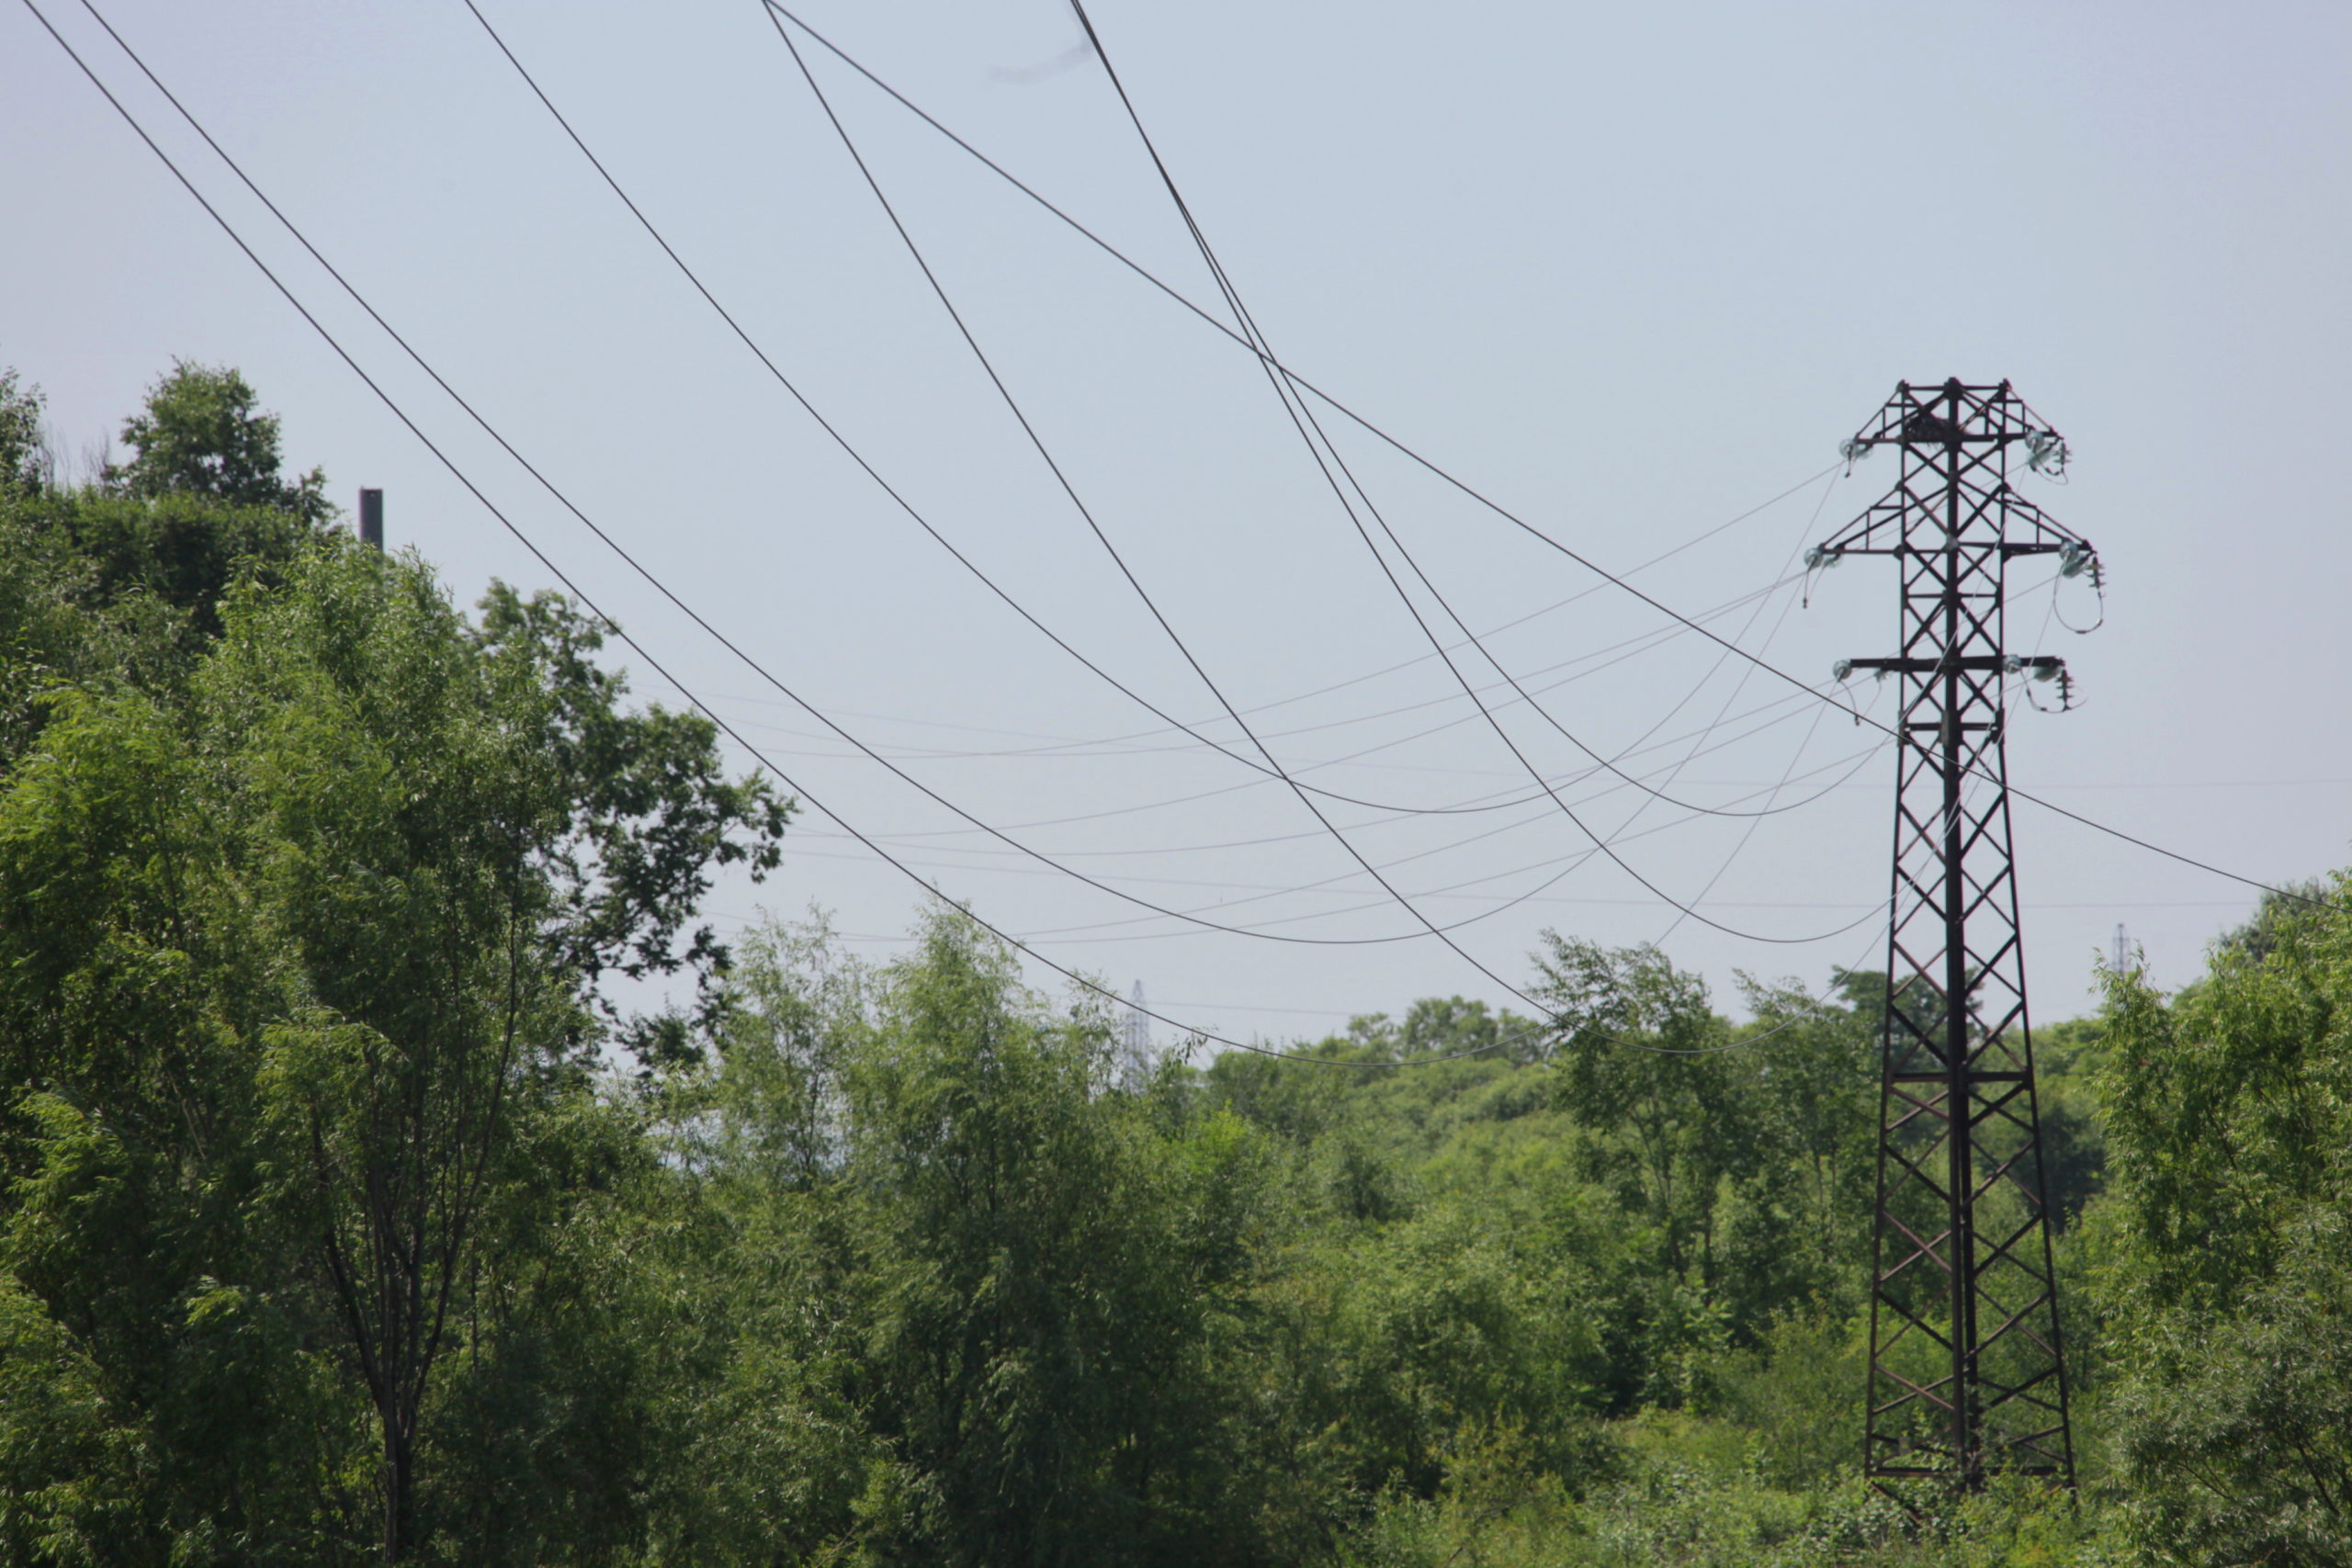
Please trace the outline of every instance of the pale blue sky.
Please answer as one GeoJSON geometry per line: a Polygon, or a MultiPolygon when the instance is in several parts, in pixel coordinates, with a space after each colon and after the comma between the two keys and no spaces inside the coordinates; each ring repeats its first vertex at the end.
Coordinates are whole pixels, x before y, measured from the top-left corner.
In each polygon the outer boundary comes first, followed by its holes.
{"type": "MultiPolygon", "coordinates": [[[[2015,726],[2012,776],[2077,810],[2255,877],[2294,878],[2346,863],[2352,812],[2342,586],[2352,576],[2337,461],[2352,272],[2352,12],[2328,5],[1371,5],[1101,2],[1095,20],[1203,223],[1278,352],[1322,385],[1600,563],[1628,568],[1815,474],[1900,378],[2009,378],[2075,444],[2074,480],[2034,498],[2099,545],[2112,581],[2109,626],[2079,638],[2046,621],[2048,590],[2020,592],[2013,625],[2073,662],[2086,705],[2015,726]]],[[[106,15],[311,236],[517,446],[731,637],[946,796],[1138,897],[1313,937],[1410,932],[1285,789],[1167,735],[1069,748],[1159,728],[989,597],[818,434],[602,189],[458,1],[368,7],[113,0],[106,15]]],[[[1526,782],[1447,679],[1309,465],[1250,361],[821,60],[820,76],[958,303],[1110,536],[1233,701],[1249,707],[1355,682],[1263,716],[1286,765],[1394,745],[1306,777],[1384,803],[1452,806],[1526,782]]],[[[482,0],[485,13],[740,321],[897,487],[1046,624],[1159,705],[1195,721],[1218,712],[1003,412],[820,117],[754,0],[645,6],[482,0]]],[[[17,5],[0,12],[0,145],[7,148],[0,357],[41,384],[69,445],[106,434],[174,355],[241,365],[339,495],[384,485],[394,542],[419,547],[468,599],[490,578],[546,579],[263,284],[17,5]]],[[[40,4],[425,427],[601,600],[818,795],[1045,950],[1213,1029],[1289,1034],[1432,993],[1505,994],[1434,941],[1324,947],[1191,933],[1018,860],[828,738],[663,605],[441,401],[206,156],[73,0],[40,4]]],[[[1118,109],[1058,1],[806,0],[808,20],[1189,294],[1214,295],[1118,109]]],[[[1599,861],[1509,908],[1586,842],[1564,818],[1532,809],[1385,823],[1337,807],[1361,845],[1469,948],[1508,980],[1546,924],[1618,942],[1661,936],[1672,914],[1599,861]]],[[[1810,807],[1763,819],[1668,826],[1623,850],[1654,881],[1737,927],[1790,937],[1841,926],[1884,896],[1891,760],[1882,754],[1810,807]]],[[[2176,984],[2248,892],[2018,807],[2029,951],[2042,1017],[2072,1014],[2119,919],[2176,984]]],[[[1496,626],[1591,587],[1591,579],[1358,437],[1343,439],[1374,499],[1466,620],[1496,626]]],[[[1546,705],[1600,750],[1668,739],[1781,696],[1687,636],[1558,689],[1546,705]]],[[[1892,467],[1863,468],[1826,497],[1819,484],[1639,579],[1692,614],[1771,583],[1793,550],[1875,499],[1892,467]]],[[[1862,562],[1723,626],[1808,681],[1891,635],[1894,584],[1862,562]]],[[[811,812],[779,879],[718,900],[731,914],[824,903],[853,934],[901,931],[915,895],[811,812]]],[[[1720,803],[1793,774],[1835,784],[1870,733],[1803,715],[1683,764],[1674,793],[1720,803]]],[[[1607,589],[1493,639],[1522,676],[1661,628],[1657,614],[1607,589]]],[[[1766,946],[1684,923],[1666,944],[1726,988],[1734,966],[1819,980],[1870,953],[1869,927],[1812,945],[1766,946]]],[[[1578,753],[1520,709],[1504,719],[1543,767],[1569,769],[1578,753]]],[[[1631,817],[1627,791],[1589,807],[1604,831],[1631,817]]]]}

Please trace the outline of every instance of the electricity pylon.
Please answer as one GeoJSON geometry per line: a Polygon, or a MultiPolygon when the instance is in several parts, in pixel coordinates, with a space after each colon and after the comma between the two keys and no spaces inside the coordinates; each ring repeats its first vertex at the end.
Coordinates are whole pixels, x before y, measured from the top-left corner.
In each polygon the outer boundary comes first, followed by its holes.
{"type": "Polygon", "coordinates": [[[1875,1485],[1916,1506],[1920,1484],[1973,1490],[1994,1472],[2041,1475],[2072,1485],[2073,1458],[2018,918],[2005,759],[2006,718],[2026,681],[2054,681],[2063,708],[2069,685],[2061,660],[2015,657],[2004,648],[2005,567],[2013,558],[2053,555],[2063,576],[2097,569],[2089,546],[2009,489],[2012,453],[2035,472],[2062,473],[2067,449],[2008,385],[1965,385],[1955,379],[1931,389],[1903,383],[1871,423],[1843,446],[1849,463],[1882,446],[1897,449],[1902,470],[1888,494],[1807,557],[1811,565],[1864,554],[1894,557],[1901,575],[1897,655],[1839,662],[1839,676],[1865,671],[1900,681],[1893,886],[1884,1010],[1865,1468],[1875,1485]]]}

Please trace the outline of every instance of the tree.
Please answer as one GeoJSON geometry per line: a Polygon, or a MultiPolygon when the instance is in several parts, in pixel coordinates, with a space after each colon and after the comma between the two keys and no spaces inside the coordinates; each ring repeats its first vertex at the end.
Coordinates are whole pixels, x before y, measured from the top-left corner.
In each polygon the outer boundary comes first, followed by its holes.
{"type": "Polygon", "coordinates": [[[42,421],[45,400],[39,386],[25,386],[17,369],[0,366],[0,493],[12,488],[37,490],[44,485],[48,465],[42,421]]]}
{"type": "Polygon", "coordinates": [[[579,1206],[625,1166],[593,1081],[599,1042],[629,1021],[594,994],[610,964],[712,975],[727,955],[706,933],[682,937],[715,863],[771,863],[786,809],[763,784],[725,779],[707,722],[619,707],[623,686],[593,666],[594,631],[560,600],[496,596],[480,628],[469,626],[422,568],[316,532],[266,576],[243,575],[216,606],[221,629],[185,682],[52,696],[58,716],[0,790],[0,1044],[12,1097],[0,1144],[13,1183],[0,1262],[69,1337],[153,1456],[136,1513],[155,1558],[232,1536],[257,1558],[326,1561],[350,1538],[353,1474],[372,1475],[379,1556],[408,1559],[453,1502],[424,1471],[453,1346],[470,1375],[497,1354],[579,1206]],[[361,1462],[346,1391],[359,1389],[376,1457],[361,1462]]]}
{"type": "Polygon", "coordinates": [[[1597,1131],[1623,1134],[1593,1145],[1598,1166],[1621,1172],[1656,1232],[1670,1276],[1696,1270],[1702,1284],[1713,1283],[1714,1207],[1718,1180],[1740,1164],[1751,1143],[1742,1126],[1748,1107],[1733,1091],[1732,1072],[1719,1050],[1731,1042],[1721,1020],[1710,1009],[1703,979],[1679,969],[1653,947],[1611,950],[1547,931],[1537,962],[1540,979],[1532,995],[1551,1012],[1559,1031],[1555,1055],[1564,1102],[1577,1119],[1597,1131]]]}
{"type": "Polygon", "coordinates": [[[2108,973],[2105,1053],[2098,1081],[2109,1152],[2109,1195],[2091,1211],[2117,1379],[2112,1396],[2133,1522],[2143,1540],[2175,1562],[2341,1565],[2352,1557],[2352,922],[2343,912],[2352,883],[2338,877],[2321,906],[2267,903],[2256,941],[2236,936],[2215,945],[2206,978],[2167,1000],[2137,972],[2108,973]]]}
{"type": "Polygon", "coordinates": [[[130,462],[108,468],[107,479],[125,494],[144,500],[175,493],[209,496],[234,505],[276,508],[317,523],[334,512],[324,496],[324,474],[316,467],[289,484],[280,479],[280,419],[274,413],[257,412],[257,396],[238,370],[175,359],[173,369],[150,389],[143,412],[126,421],[121,436],[135,453],[130,462]]]}
{"type": "Polygon", "coordinates": [[[797,1269],[790,1317],[832,1325],[822,1337],[791,1337],[808,1367],[837,1366],[852,1398],[800,1388],[812,1435],[845,1406],[857,1410],[869,1466],[861,1489],[823,1481],[853,1444],[802,1446],[808,1485],[835,1501],[834,1529],[876,1561],[961,1564],[1205,1562],[1250,1556],[1251,1481],[1232,1463],[1234,1390],[1217,1352],[1256,1266],[1251,1238],[1263,1192],[1260,1141],[1234,1116],[1186,1109],[1172,1068],[1138,1093],[1115,1088],[1109,1018],[1099,1007],[1057,1011],[1020,985],[1010,954],[958,912],[942,909],[927,921],[910,955],[876,972],[861,972],[816,945],[763,941],[738,977],[699,1167],[721,1179],[742,1214],[764,1213],[773,1252],[821,1258],[797,1269]]]}

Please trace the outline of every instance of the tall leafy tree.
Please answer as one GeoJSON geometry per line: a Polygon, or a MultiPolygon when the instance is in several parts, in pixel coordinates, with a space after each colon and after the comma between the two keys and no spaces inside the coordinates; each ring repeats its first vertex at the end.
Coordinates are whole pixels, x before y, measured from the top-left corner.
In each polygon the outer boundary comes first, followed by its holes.
{"type": "MultiPolygon", "coordinates": [[[[718,1089],[719,1113],[702,1157],[718,1176],[759,1175],[729,1201],[752,1212],[780,1204],[805,1256],[792,1316],[831,1321],[821,1337],[794,1337],[810,1364],[840,1369],[835,1395],[806,1385],[795,1395],[813,1428],[854,1407],[868,1454],[865,1483],[835,1502],[840,1535],[875,1561],[962,1564],[1195,1562],[1245,1559],[1259,1521],[1232,1456],[1236,1391],[1218,1350],[1255,1273],[1261,1145],[1232,1115],[1188,1111],[1170,1075],[1136,1092],[1116,1088],[1108,1020],[1096,1011],[1058,1012],[1021,986],[1009,954],[954,910],[928,921],[906,960],[863,974],[818,948],[766,943],[740,977],[718,1089]]],[[[801,1445],[812,1479],[840,1462],[850,1445],[801,1445]]]]}
{"type": "Polygon", "coordinates": [[[1711,1010],[1703,979],[1676,967],[1656,948],[1610,949],[1548,931],[1536,961],[1541,978],[1533,995],[1552,1011],[1561,1032],[1555,1052],[1564,1101],[1581,1122],[1623,1134],[1593,1145],[1596,1171],[1614,1171],[1655,1230],[1668,1271],[1712,1284],[1717,1181],[1745,1160],[1752,1143],[1744,1122],[1752,1106],[1735,1090],[1735,1071],[1720,1053],[1730,1042],[1724,1024],[1711,1010]]]}
{"type": "MultiPolygon", "coordinates": [[[[312,527],[296,495],[244,506],[224,493],[49,497],[9,518],[12,685],[39,714],[40,746],[15,751],[0,776],[0,1269],[9,1344],[33,1347],[61,1402],[98,1425],[0,1426],[0,1516],[31,1506],[61,1562],[104,1536],[109,1562],[335,1561],[366,1541],[386,1561],[427,1551],[437,1521],[481,1516],[460,1494],[490,1472],[437,1446],[436,1430],[486,1407],[467,1380],[545,1386],[586,1342],[590,1269],[575,1251],[618,1187],[652,1180],[621,1105],[596,1093],[597,1051],[630,1022],[598,989],[607,972],[691,973],[707,987],[728,955],[692,914],[718,864],[773,865],[786,803],[722,772],[707,722],[624,705],[625,687],[596,664],[597,628],[559,600],[496,593],[478,626],[458,614],[425,570],[312,527]],[[74,1453],[110,1455],[119,1489],[93,1508],[57,1473],[74,1453]],[[63,658],[84,605],[125,629],[63,658]],[[201,552],[169,556],[190,535],[142,526],[164,513],[209,522],[201,552]],[[160,666],[104,655],[147,645],[173,650],[160,666]]],[[[195,468],[219,478],[277,463],[250,441],[195,468]]]]}
{"type": "Polygon", "coordinates": [[[2093,1210],[2115,1380],[2111,1399],[2141,1539],[2177,1562],[2323,1564],[2352,1563],[2352,922],[2343,912],[2352,884],[2337,878],[2319,906],[2281,899],[2247,932],[2216,944],[2207,977],[2170,999],[2156,994],[2137,971],[2108,975],[2107,1030],[2099,1083],[2109,1160],[2109,1198],[2093,1210]]]}
{"type": "Polygon", "coordinates": [[[280,418],[259,410],[257,395],[237,369],[181,360],[149,390],[142,412],[125,422],[121,437],[134,454],[129,462],[107,468],[107,480],[133,498],[151,499],[168,494],[205,495],[236,505],[276,508],[315,522],[329,514],[322,471],[315,468],[289,483],[281,479],[280,418]]]}
{"type": "Polygon", "coordinates": [[[45,458],[42,420],[46,401],[39,387],[25,384],[18,370],[0,365],[0,492],[12,488],[29,490],[40,488],[45,479],[45,458]]]}

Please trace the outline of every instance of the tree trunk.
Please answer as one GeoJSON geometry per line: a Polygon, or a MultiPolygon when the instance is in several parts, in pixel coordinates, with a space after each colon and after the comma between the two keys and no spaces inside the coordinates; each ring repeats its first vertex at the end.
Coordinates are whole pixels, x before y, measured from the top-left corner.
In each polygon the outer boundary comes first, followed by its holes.
{"type": "Polygon", "coordinates": [[[380,1410],[384,1435],[383,1523],[382,1559],[387,1563],[399,1562],[411,1550],[413,1487],[413,1444],[397,1411],[380,1410]]]}

